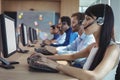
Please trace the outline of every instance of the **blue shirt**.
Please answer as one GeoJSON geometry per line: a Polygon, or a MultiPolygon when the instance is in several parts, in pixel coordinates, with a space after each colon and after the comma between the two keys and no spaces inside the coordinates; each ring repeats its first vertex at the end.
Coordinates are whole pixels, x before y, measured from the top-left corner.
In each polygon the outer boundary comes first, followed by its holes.
{"type": "Polygon", "coordinates": [[[58,54],[63,54],[74,53],[78,52],[83,49],[87,48],[86,47],[96,41],[95,40],[95,39],[93,35],[87,35],[84,33],[80,36],[74,41],[69,45],[64,47],[60,47],[56,48],[58,52],[58,54]]]}
{"type": "Polygon", "coordinates": [[[54,40],[58,38],[59,36],[59,34],[54,34],[53,37],[52,41],[53,40],[54,40]]]}
{"type": "Polygon", "coordinates": [[[70,44],[78,37],[78,32],[71,32],[70,37],[69,45],[70,44]]]}
{"type": "Polygon", "coordinates": [[[63,44],[65,42],[66,34],[67,33],[63,33],[61,36],[60,34],[58,38],[57,38],[55,43],[52,44],[63,44]]]}
{"type": "Polygon", "coordinates": [[[66,35],[65,42],[62,44],[51,44],[50,46],[58,47],[59,46],[65,46],[69,45],[70,37],[71,31],[72,33],[72,28],[70,28],[65,31],[66,35]]]}

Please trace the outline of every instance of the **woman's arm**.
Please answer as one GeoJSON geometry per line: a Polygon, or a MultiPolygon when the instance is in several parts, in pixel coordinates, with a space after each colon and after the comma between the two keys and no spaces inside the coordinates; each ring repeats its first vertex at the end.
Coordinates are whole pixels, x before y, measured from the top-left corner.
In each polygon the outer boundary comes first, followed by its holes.
{"type": "Polygon", "coordinates": [[[98,76],[99,74],[99,78],[103,78],[104,76],[108,74],[108,72],[109,72],[118,64],[120,53],[119,46],[115,45],[112,45],[107,48],[107,49],[104,57],[100,64],[98,65],[94,71],[96,73],[97,73],[98,76]]]}
{"type": "Polygon", "coordinates": [[[115,67],[117,62],[119,59],[119,50],[117,46],[113,45],[111,47],[110,45],[106,52],[104,57],[100,64],[92,71],[86,70],[81,69],[68,66],[62,65],[59,64],[57,67],[57,69],[69,75],[77,78],[81,80],[99,80],[103,79],[106,75],[107,73],[108,75],[108,71],[109,72],[115,67]]]}

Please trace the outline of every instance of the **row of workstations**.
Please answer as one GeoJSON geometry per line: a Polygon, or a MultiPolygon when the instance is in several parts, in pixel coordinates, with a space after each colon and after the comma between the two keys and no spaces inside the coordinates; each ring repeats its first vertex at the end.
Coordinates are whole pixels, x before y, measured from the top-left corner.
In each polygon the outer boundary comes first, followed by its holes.
{"type": "MultiPolygon", "coordinates": [[[[5,15],[1,15],[0,18],[0,25],[1,23],[0,28],[0,52],[2,53],[3,57],[1,55],[0,60],[1,62],[0,67],[4,67],[2,68],[0,68],[0,76],[1,80],[77,80],[77,79],[70,77],[69,76],[58,73],[53,73],[39,72],[35,72],[29,71],[29,67],[27,62],[27,58],[34,52],[34,48],[30,47],[27,47],[28,51],[29,50],[28,54],[20,54],[17,52],[16,52],[19,47],[18,47],[19,39],[15,38],[18,37],[18,34],[16,34],[15,22],[14,19],[11,18],[5,15]],[[17,62],[9,62],[6,60],[14,60],[17,62]],[[12,66],[14,65],[11,64],[18,64],[16,65],[12,66]],[[10,69],[12,70],[7,70],[10,69]],[[17,54],[14,54],[15,53],[17,54]],[[12,55],[13,54],[15,55],[12,55]]],[[[29,27],[28,30],[26,26],[27,25],[21,24],[20,31],[20,36],[19,34],[20,40],[23,45],[24,46],[28,45],[28,42],[30,39],[31,43],[35,41],[36,40],[37,40],[36,30],[35,32],[34,29],[29,27]]],[[[34,47],[36,45],[35,43],[34,47]]],[[[26,49],[25,47],[24,49],[26,49]]]]}
{"type": "Polygon", "coordinates": [[[27,50],[23,50],[19,47],[19,43],[21,42],[23,46],[30,46],[30,43],[34,43],[34,41],[38,39],[37,36],[37,31],[33,28],[29,27],[28,29],[26,25],[22,23],[20,27],[19,28],[19,33],[17,30],[18,27],[15,26],[15,20],[8,16],[4,14],[1,14],[0,17],[0,53],[1,55],[0,60],[1,62],[0,67],[6,68],[7,69],[11,69],[15,67],[10,64],[18,64],[18,62],[11,62],[11,63],[5,60],[4,58],[7,58],[17,52],[17,51],[22,53],[26,53],[29,51],[27,50]]]}

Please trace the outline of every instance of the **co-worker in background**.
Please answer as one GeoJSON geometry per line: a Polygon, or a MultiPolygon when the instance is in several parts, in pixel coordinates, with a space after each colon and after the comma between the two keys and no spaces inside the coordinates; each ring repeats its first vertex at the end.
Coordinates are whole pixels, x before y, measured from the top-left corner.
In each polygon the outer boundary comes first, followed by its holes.
{"type": "MultiPolygon", "coordinates": [[[[115,80],[112,78],[114,78],[116,70],[115,69],[117,64],[118,64],[120,52],[119,50],[119,46],[113,41],[112,40],[113,31],[114,25],[114,17],[112,9],[109,5],[105,4],[96,4],[98,5],[93,5],[87,8],[87,9],[85,12],[85,18],[82,24],[85,26],[85,33],[88,34],[94,34],[95,40],[96,38],[96,43],[94,44],[92,44],[83,50],[75,54],[67,55],[62,55],[46,56],[41,55],[42,58],[40,59],[43,60],[38,62],[41,64],[43,64],[51,67],[61,71],[69,75],[77,78],[81,80],[115,80]],[[86,62],[82,69],[69,66],[65,65],[62,65],[55,62],[51,60],[52,59],[65,60],[73,60],[78,58],[82,58],[83,57],[88,57],[86,62]],[[51,59],[47,59],[50,58],[52,58],[51,59]]],[[[38,55],[40,55],[39,53],[38,55]]]]}
{"type": "Polygon", "coordinates": [[[58,30],[57,25],[52,25],[50,29],[50,33],[54,35],[53,36],[52,40],[54,40],[58,38],[59,36],[59,28],[58,30]]]}
{"type": "MultiPolygon", "coordinates": [[[[69,17],[68,16],[64,16],[60,18],[58,23],[58,27],[62,30],[64,30],[66,34],[65,42],[62,44],[52,44],[50,45],[56,47],[61,46],[66,46],[70,44],[70,42],[72,42],[70,39],[71,33],[73,33],[71,27],[70,28],[71,24],[71,21],[69,17]]],[[[76,34],[72,34],[72,38],[74,38],[72,40],[77,38],[78,34],[74,33],[76,34]]]]}
{"type": "Polygon", "coordinates": [[[63,29],[62,29],[56,25],[56,27],[55,27],[58,32],[57,34],[59,34],[59,37],[57,39],[53,40],[47,40],[43,42],[47,45],[59,45],[64,43],[65,42],[66,34],[63,29]]]}
{"type": "MultiPolygon", "coordinates": [[[[76,40],[72,42],[72,43],[67,46],[62,47],[58,47],[56,48],[57,52],[57,53],[61,55],[62,54],[72,54],[80,51],[87,47],[89,45],[95,42],[95,38],[94,38],[93,34],[89,35],[87,35],[84,33],[84,29],[81,28],[82,24],[82,22],[84,19],[85,15],[82,13],[79,12],[72,14],[71,19],[72,31],[74,32],[78,32],[79,36],[80,37],[76,38],[76,40]]],[[[80,59],[82,58],[78,59],[73,62],[72,63],[73,66],[82,68],[83,65],[86,60],[86,58],[84,58],[80,59]]]]}
{"type": "Polygon", "coordinates": [[[64,16],[60,18],[58,23],[58,27],[61,27],[66,33],[67,37],[66,38],[66,42],[63,44],[66,44],[62,46],[64,46],[68,45],[74,41],[78,36],[78,33],[73,31],[71,27],[71,20],[68,16],[64,16]]]}
{"type": "Polygon", "coordinates": [[[47,39],[47,40],[42,41],[41,46],[45,46],[47,42],[47,44],[49,44],[55,40],[59,37],[59,30],[56,25],[51,25],[50,28],[50,32],[53,36],[54,37],[50,40],[47,39]]]}

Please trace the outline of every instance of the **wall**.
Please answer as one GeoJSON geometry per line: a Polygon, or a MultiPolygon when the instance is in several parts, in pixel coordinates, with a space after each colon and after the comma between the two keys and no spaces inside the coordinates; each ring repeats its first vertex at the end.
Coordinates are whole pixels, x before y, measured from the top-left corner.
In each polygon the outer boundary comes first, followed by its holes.
{"type": "Polygon", "coordinates": [[[46,1],[42,0],[35,0],[37,1],[33,0],[4,0],[4,3],[2,4],[3,8],[2,7],[3,11],[27,11],[31,9],[32,8],[36,10],[34,11],[51,11],[58,12],[62,15],[61,16],[67,15],[65,16],[71,16],[72,13],[80,11],[79,10],[79,0],[59,0],[61,1],[57,0],[52,1],[50,0],[44,0],[46,1]]]}
{"type": "MultiPolygon", "coordinates": [[[[120,32],[119,29],[120,31],[120,26],[119,28],[120,24],[120,21],[119,23],[120,19],[120,13],[119,15],[120,11],[120,0],[101,0],[101,3],[108,4],[110,4],[111,8],[112,7],[114,14],[114,23],[115,33],[115,37],[116,41],[120,42],[120,34],[119,36],[120,32]],[[109,3],[109,1],[110,1],[110,2],[109,3]],[[117,6],[116,7],[116,5],[117,5],[117,6]]],[[[98,3],[99,3],[99,2],[98,1],[98,3]]]]}
{"type": "Polygon", "coordinates": [[[2,11],[1,12],[2,7],[1,0],[0,1],[0,15],[2,11]]]}
{"type": "MultiPolygon", "coordinates": [[[[22,23],[26,23],[24,24],[28,26],[26,27],[30,27],[37,28],[42,31],[47,32],[49,32],[50,28],[50,24],[49,23],[55,24],[55,12],[47,12],[33,11],[23,11],[25,12],[21,12],[23,13],[23,17],[21,19],[17,19],[17,25],[18,25],[22,23]],[[41,21],[39,17],[40,15],[44,16],[41,18],[43,18],[41,21]],[[37,22],[38,23],[37,27],[34,22],[37,22]]],[[[20,12],[18,12],[17,15],[18,16],[22,13],[20,12]]]]}
{"type": "MultiPolygon", "coordinates": [[[[27,23],[25,24],[31,27],[34,27],[34,21],[36,21],[37,20],[40,13],[41,15],[41,12],[55,12],[51,14],[57,13],[56,12],[61,14],[61,16],[71,16],[74,12],[78,12],[79,10],[79,0],[51,0],[53,1],[49,0],[3,0],[2,7],[3,7],[2,10],[5,11],[17,11],[18,13],[18,14],[17,18],[18,17],[20,13],[19,12],[24,12],[24,16],[23,19],[19,20],[18,19],[18,23],[17,27],[19,24],[19,23],[23,23],[21,22],[27,23]],[[36,15],[32,15],[34,14],[33,13],[29,13],[29,16],[27,16],[27,12],[31,11],[30,10],[30,9],[34,9],[36,15]],[[30,17],[34,16],[36,17],[33,18],[30,17]],[[35,16],[37,15],[38,15],[37,17],[35,16]],[[27,17],[26,19],[24,18],[27,17]],[[32,19],[33,21],[31,21],[32,19]]],[[[55,17],[56,19],[55,15],[53,16],[51,16],[51,17],[49,16],[47,17],[50,17],[49,20],[48,22],[48,20],[47,18],[46,21],[47,19],[46,23],[48,24],[44,25],[44,22],[42,20],[41,22],[38,19],[38,22],[40,24],[38,28],[43,31],[46,30],[47,33],[49,31],[49,27],[48,23],[49,21],[51,21],[54,25],[55,21],[55,17]],[[43,23],[40,23],[42,22],[43,22],[43,23]]],[[[46,15],[47,16],[47,13],[46,15]]]]}
{"type": "Polygon", "coordinates": [[[120,0],[111,0],[111,5],[114,13],[115,23],[115,36],[117,41],[120,42],[120,0]],[[116,5],[117,5],[117,6],[116,7],[116,5]]]}
{"type": "Polygon", "coordinates": [[[37,11],[49,11],[60,12],[60,2],[58,1],[50,1],[46,0],[48,1],[41,0],[37,1],[39,0],[33,1],[35,0],[4,0],[4,3],[2,4],[3,6],[3,10],[6,11],[22,11],[20,10],[25,11],[27,11],[32,8],[36,10],[37,11]]]}
{"type": "Polygon", "coordinates": [[[61,9],[60,13],[61,11],[61,16],[67,16],[65,15],[70,16],[75,12],[78,12],[79,10],[79,0],[61,0],[61,7],[60,11],[61,9]]]}

